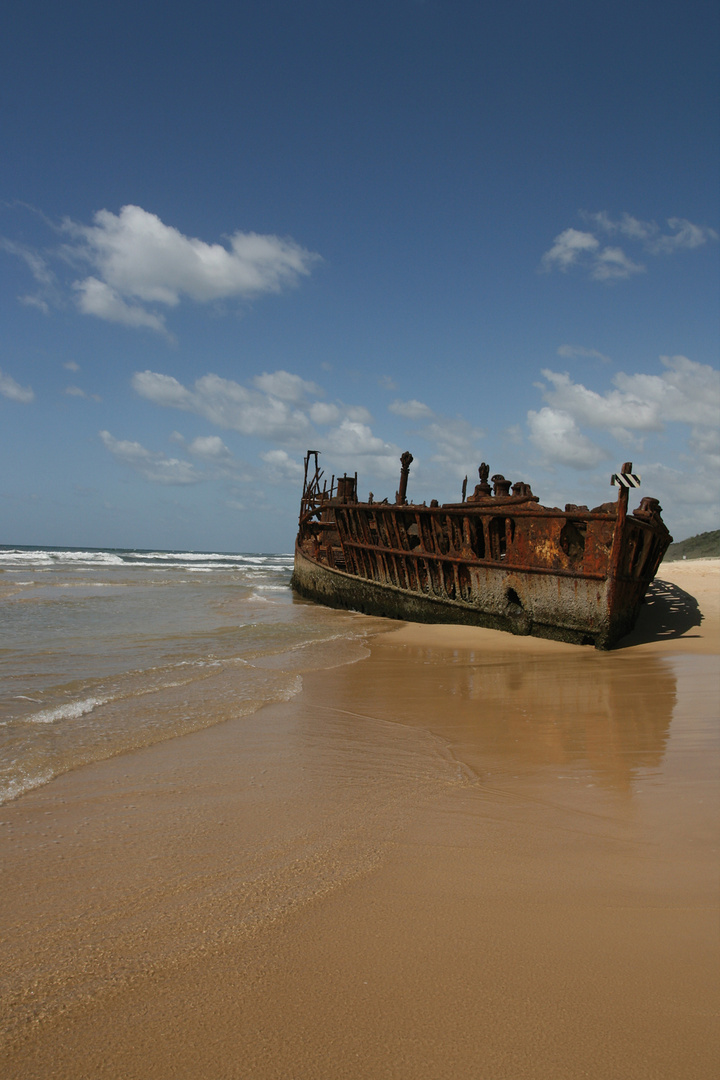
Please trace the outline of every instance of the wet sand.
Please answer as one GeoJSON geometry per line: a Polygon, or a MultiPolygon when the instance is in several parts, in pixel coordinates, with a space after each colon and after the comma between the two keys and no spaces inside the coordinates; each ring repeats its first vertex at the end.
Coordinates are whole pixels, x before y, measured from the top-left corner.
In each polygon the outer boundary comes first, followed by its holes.
{"type": "Polygon", "coordinates": [[[633,636],[612,653],[473,629],[408,625],[377,636],[366,661],[305,675],[303,693],[287,704],[73,772],[3,808],[2,994],[5,1076],[16,1078],[320,1078],[575,1080],[579,1077],[710,1080],[720,1068],[718,909],[718,702],[720,687],[720,559],[664,564],[633,636]]]}

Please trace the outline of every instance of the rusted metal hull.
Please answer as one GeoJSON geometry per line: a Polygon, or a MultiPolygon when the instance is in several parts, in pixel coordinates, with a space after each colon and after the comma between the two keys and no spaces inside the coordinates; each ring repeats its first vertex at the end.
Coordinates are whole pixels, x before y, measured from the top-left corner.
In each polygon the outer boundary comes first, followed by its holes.
{"type": "MultiPolygon", "coordinates": [[[[502,595],[504,575],[502,571],[493,575],[491,570],[486,576],[499,578],[487,592],[485,599],[486,608],[440,596],[415,594],[392,585],[362,580],[344,572],[330,568],[314,561],[296,549],[294,573],[292,581],[293,587],[299,595],[332,607],[346,608],[370,614],[418,622],[481,626],[521,635],[531,634],[581,644],[589,642],[586,628],[548,624],[532,620],[525,614],[500,613],[499,604],[491,605],[492,596],[502,595]]],[[[517,575],[512,580],[520,584],[517,575]]]]}
{"type": "MultiPolygon", "coordinates": [[[[659,507],[626,515],[626,497],[589,512],[586,507],[540,508],[526,485],[516,485],[525,492],[510,496],[507,482],[500,476],[502,495],[480,495],[463,503],[425,506],[399,501],[394,504],[357,501],[357,479],[346,477],[320,492],[316,457],[314,478],[306,476],[292,585],[300,595],[327,605],[412,621],[458,623],[608,648],[633,628],[644,594],[671,539],[659,516],[659,507]]],[[[408,464],[404,461],[398,500],[404,500],[408,464]]]]}

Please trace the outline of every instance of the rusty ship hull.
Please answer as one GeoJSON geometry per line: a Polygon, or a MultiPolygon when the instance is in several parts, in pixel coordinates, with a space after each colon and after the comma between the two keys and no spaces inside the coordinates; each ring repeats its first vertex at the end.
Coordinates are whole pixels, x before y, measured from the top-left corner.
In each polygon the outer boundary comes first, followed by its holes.
{"type": "MultiPolygon", "coordinates": [[[[632,515],[627,512],[628,489],[620,485],[618,500],[593,509],[568,505],[565,509],[541,507],[526,484],[511,485],[501,477],[493,477],[494,490],[486,483],[487,467],[481,466],[481,481],[471,498],[455,504],[411,504],[405,497],[410,455],[404,455],[400,488],[393,503],[357,499],[357,477],[344,476],[321,488],[322,473],[316,457],[312,473],[308,454],[292,583],[297,594],[326,605],[411,621],[456,623],[609,648],[633,628],[646,591],[671,540],[655,500],[646,498],[632,515]]],[[[627,462],[620,475],[630,475],[633,467],[627,462]]]]}

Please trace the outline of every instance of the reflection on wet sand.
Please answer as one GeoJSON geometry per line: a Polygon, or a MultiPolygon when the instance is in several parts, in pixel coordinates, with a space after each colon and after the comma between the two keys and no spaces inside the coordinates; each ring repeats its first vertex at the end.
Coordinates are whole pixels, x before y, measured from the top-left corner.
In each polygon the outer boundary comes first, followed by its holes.
{"type": "Polygon", "coordinates": [[[486,772],[531,773],[552,765],[587,772],[604,785],[625,789],[641,769],[657,769],[661,765],[676,700],[676,676],[671,662],[651,655],[605,654],[571,649],[558,655],[525,655],[497,652],[488,657],[477,651],[393,644],[391,634],[375,646],[378,665],[371,683],[367,682],[362,664],[342,677],[356,681],[352,691],[361,713],[430,729],[451,746],[454,754],[481,777],[486,772]],[[405,673],[402,696],[398,695],[398,668],[405,673]]]}

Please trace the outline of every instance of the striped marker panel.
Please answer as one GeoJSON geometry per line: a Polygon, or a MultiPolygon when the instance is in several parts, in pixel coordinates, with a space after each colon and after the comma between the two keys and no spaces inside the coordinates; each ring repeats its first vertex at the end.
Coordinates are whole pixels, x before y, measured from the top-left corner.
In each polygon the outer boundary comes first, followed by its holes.
{"type": "Polygon", "coordinates": [[[622,473],[618,474],[613,474],[611,478],[611,486],[620,486],[628,488],[638,488],[641,484],[641,479],[639,475],[631,473],[622,473]]]}

